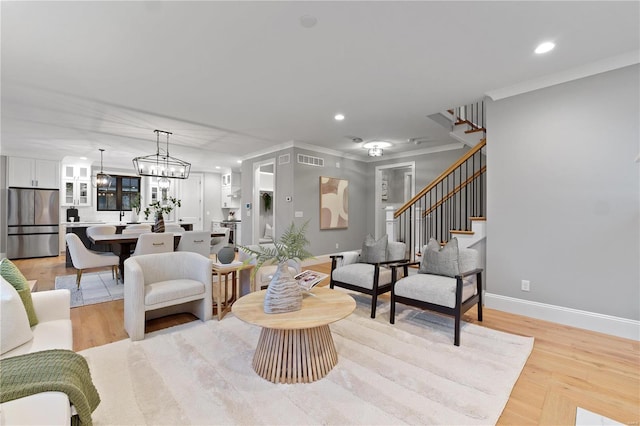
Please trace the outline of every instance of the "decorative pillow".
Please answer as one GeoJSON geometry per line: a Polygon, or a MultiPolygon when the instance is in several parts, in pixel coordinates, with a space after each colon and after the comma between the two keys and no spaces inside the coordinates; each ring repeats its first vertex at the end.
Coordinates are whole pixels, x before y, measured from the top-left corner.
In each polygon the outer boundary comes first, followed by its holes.
{"type": "Polygon", "coordinates": [[[454,277],[459,274],[459,261],[458,263],[459,253],[457,238],[452,238],[445,246],[441,248],[438,242],[434,239],[430,239],[428,243],[418,272],[426,274],[441,275],[450,277],[454,277]]]}
{"type": "Polygon", "coordinates": [[[24,305],[29,321],[30,327],[39,323],[33,305],[30,288],[29,287],[28,282],[24,276],[16,266],[9,260],[5,258],[0,261],[0,274],[9,284],[13,286],[20,296],[24,305]]]}
{"type": "Polygon", "coordinates": [[[371,235],[367,235],[363,244],[361,255],[362,262],[369,263],[373,263],[382,262],[386,261],[386,256],[388,241],[388,237],[386,234],[376,241],[371,235]]]}
{"type": "Polygon", "coordinates": [[[272,225],[271,227],[271,225],[267,223],[265,226],[264,240],[265,239],[273,239],[272,225]]]}
{"type": "Polygon", "coordinates": [[[0,353],[3,354],[31,340],[33,337],[32,331],[29,325],[29,321],[22,301],[18,293],[12,285],[7,282],[4,278],[0,277],[0,353]]]}

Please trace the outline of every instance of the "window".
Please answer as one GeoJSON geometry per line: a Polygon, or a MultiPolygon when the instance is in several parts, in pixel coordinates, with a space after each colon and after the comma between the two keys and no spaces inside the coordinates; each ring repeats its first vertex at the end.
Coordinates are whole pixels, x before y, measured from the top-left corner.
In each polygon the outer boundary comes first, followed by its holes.
{"type": "Polygon", "coordinates": [[[97,197],[97,211],[131,211],[131,201],[140,195],[140,184],[141,178],[136,176],[119,176],[115,175],[110,177],[110,186],[106,189],[100,188],[96,191],[97,197]]]}

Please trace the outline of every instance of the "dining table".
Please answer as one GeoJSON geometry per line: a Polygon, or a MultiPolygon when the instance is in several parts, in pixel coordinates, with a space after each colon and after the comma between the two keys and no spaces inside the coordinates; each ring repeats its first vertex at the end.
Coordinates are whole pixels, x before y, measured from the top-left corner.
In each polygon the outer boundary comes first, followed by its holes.
{"type": "MultiPolygon", "coordinates": [[[[107,244],[111,246],[111,251],[119,257],[119,269],[121,278],[124,283],[124,261],[129,258],[133,249],[134,249],[140,234],[136,233],[132,233],[130,234],[121,234],[99,235],[88,236],[90,241],[95,244],[107,244]]],[[[182,233],[178,232],[174,232],[174,250],[176,249],[179,243],[182,233]]],[[[225,233],[212,232],[210,236],[215,237],[225,236],[225,233]]]]}

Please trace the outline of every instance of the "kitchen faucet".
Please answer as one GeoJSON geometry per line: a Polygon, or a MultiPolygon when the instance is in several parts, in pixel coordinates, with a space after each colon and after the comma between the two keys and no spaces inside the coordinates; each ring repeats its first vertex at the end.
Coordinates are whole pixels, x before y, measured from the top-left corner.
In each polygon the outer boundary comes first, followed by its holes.
{"type": "Polygon", "coordinates": [[[119,213],[119,220],[122,221],[122,217],[123,218],[125,214],[123,210],[122,209],[119,213]]]}

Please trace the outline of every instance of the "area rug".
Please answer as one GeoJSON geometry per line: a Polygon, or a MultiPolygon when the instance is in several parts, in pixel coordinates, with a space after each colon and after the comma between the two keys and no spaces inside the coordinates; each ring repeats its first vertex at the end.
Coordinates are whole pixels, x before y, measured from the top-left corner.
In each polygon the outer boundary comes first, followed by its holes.
{"type": "Polygon", "coordinates": [[[71,296],[71,308],[75,307],[123,299],[124,295],[124,287],[122,282],[116,283],[110,270],[93,273],[83,273],[79,290],[76,283],[76,275],[59,276],[55,278],[55,289],[66,289],[70,290],[71,296]]]}
{"type": "Polygon", "coordinates": [[[163,424],[169,425],[258,424],[306,425],[311,424],[343,425],[348,424],[386,425],[399,424],[495,424],[533,347],[533,339],[512,335],[471,324],[463,324],[460,348],[453,345],[452,319],[398,305],[396,325],[388,324],[388,304],[378,307],[378,319],[369,318],[369,299],[356,296],[358,306],[353,314],[330,326],[339,356],[338,364],[322,379],[310,384],[274,384],[259,377],[250,366],[261,328],[243,322],[230,314],[221,321],[193,322],[146,335],[143,341],[132,342],[128,339],[79,352],[87,358],[93,379],[103,401],[93,414],[94,425],[163,424]]]}

